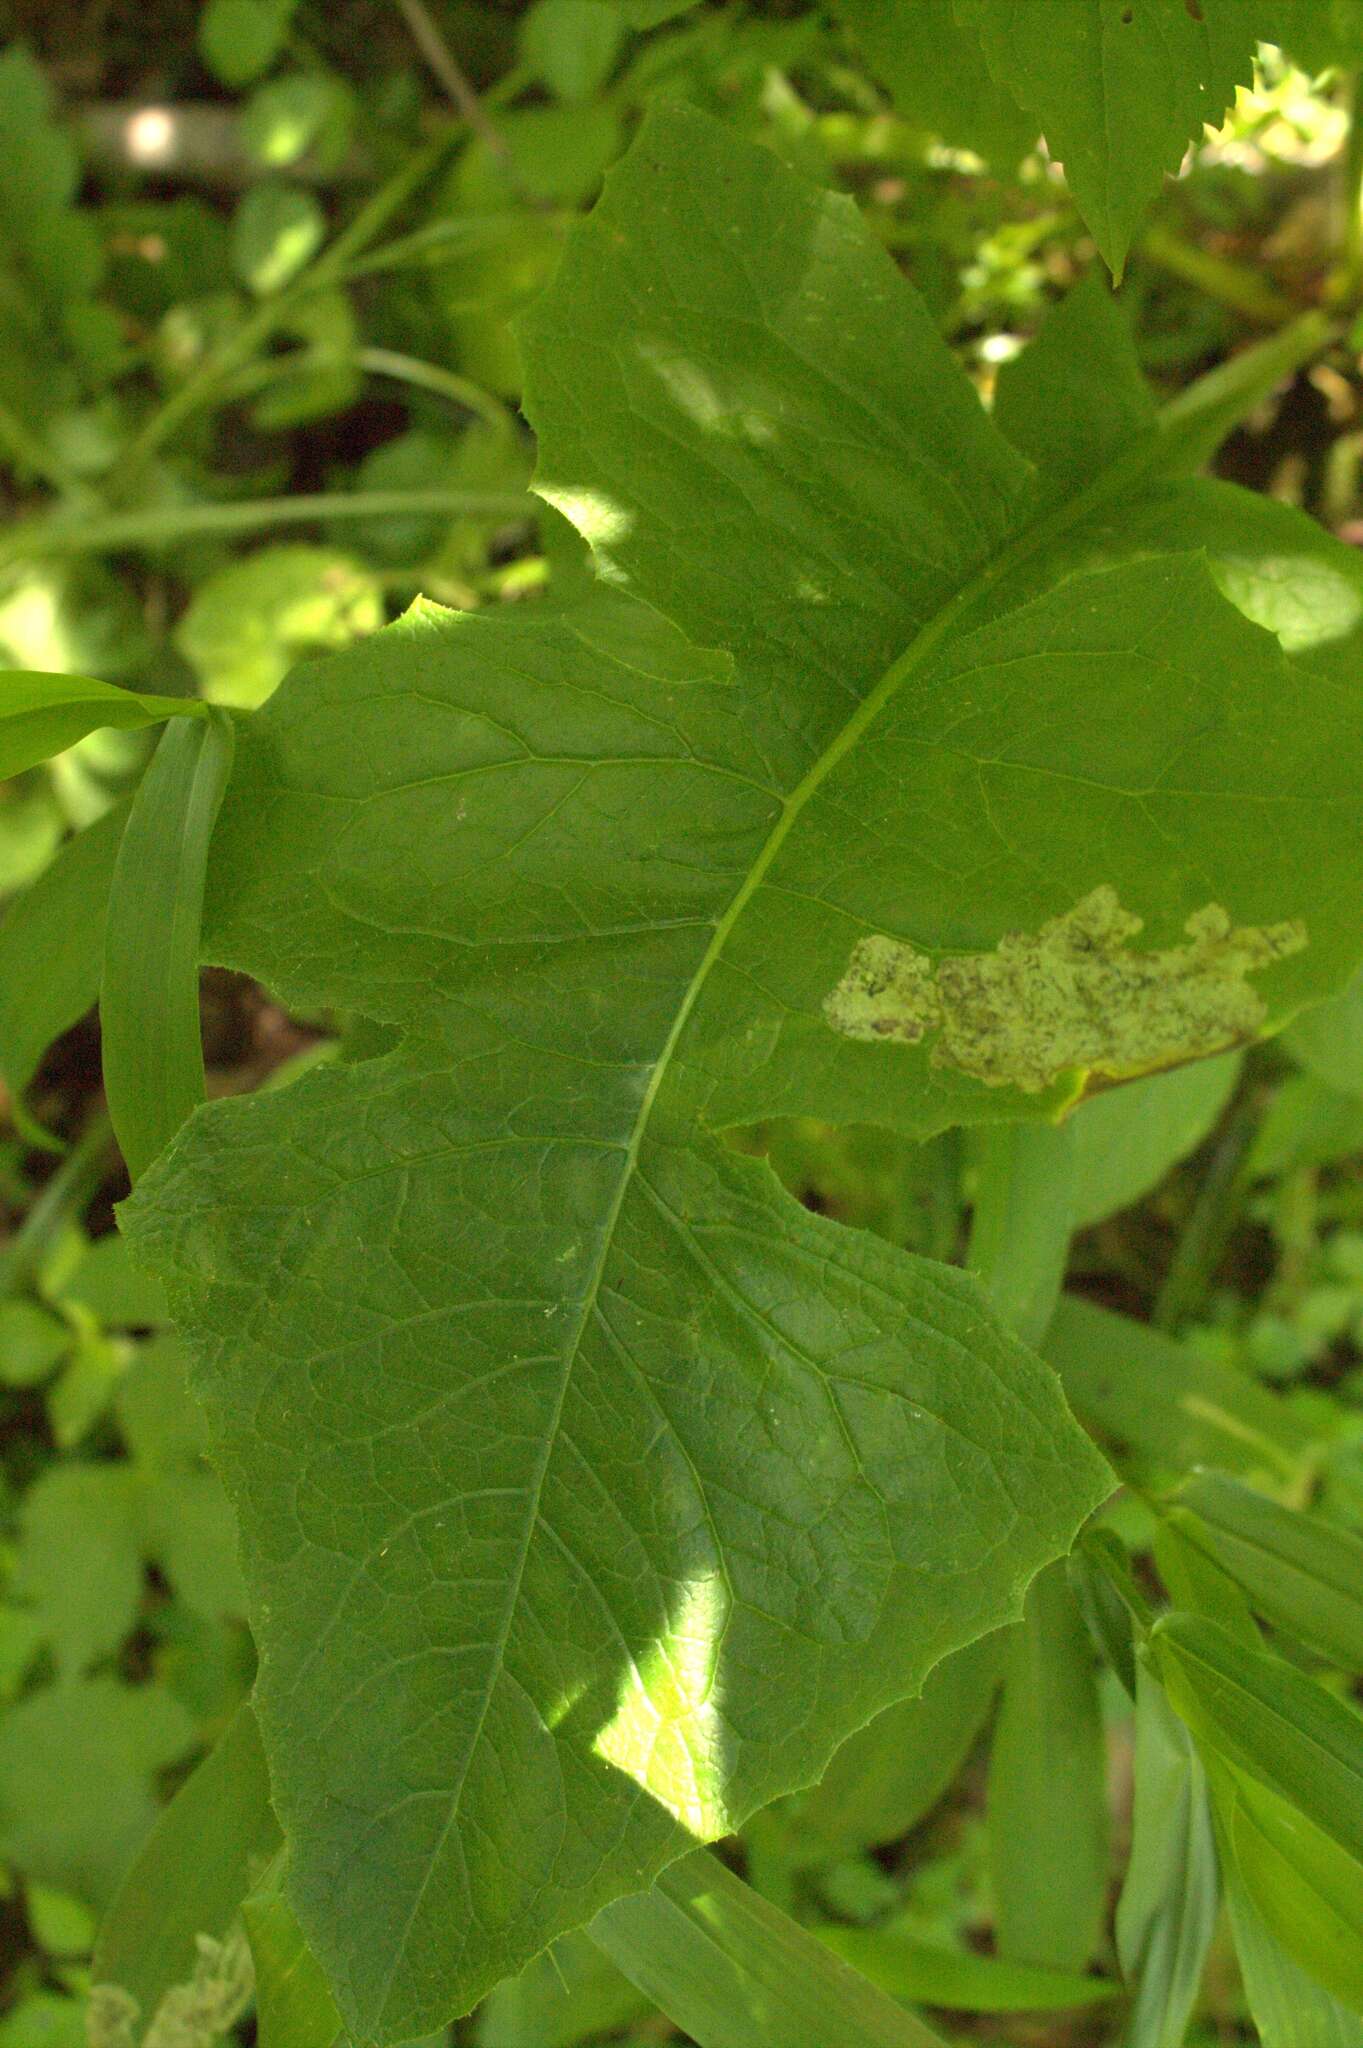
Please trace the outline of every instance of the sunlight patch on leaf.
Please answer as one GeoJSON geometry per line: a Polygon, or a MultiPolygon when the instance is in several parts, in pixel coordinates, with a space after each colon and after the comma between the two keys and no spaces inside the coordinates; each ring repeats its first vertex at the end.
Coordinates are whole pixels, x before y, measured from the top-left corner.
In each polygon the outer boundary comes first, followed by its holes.
{"type": "Polygon", "coordinates": [[[593,1744],[597,1754],[634,1778],[700,1839],[710,1839],[725,1829],[723,1734],[717,1684],[718,1654],[733,1602],[721,1576],[712,1573],[692,1579],[683,1587],[677,1615],[666,1635],[658,1640],[625,1677],[618,1711],[593,1744]]]}
{"type": "Polygon", "coordinates": [[[604,494],[578,488],[569,490],[551,488],[541,482],[536,484],[537,493],[568,519],[594,548],[606,548],[627,539],[634,525],[632,514],[604,494]]]}
{"type": "Polygon", "coordinates": [[[958,1069],[992,1086],[1013,1085],[1028,1093],[1038,1093],[1067,1072],[1086,1071],[1114,1080],[1131,1078],[1223,1050],[1253,1037],[1266,1019],[1266,1005],[1246,977],[1307,945],[1306,929],[1299,920],[1236,928],[1224,908],[1211,902],[1186,919],[1187,945],[1145,954],[1128,949],[1144,922],[1123,908],[1113,887],[1102,884],[1066,913],[1043,924],[1036,934],[1006,933],[994,953],[951,957],[937,962],[911,945],[880,934],[864,937],[855,946],[846,972],[824,1004],[825,1017],[834,1030],[849,1038],[917,1043],[934,1030],[933,1065],[958,1069]]]}

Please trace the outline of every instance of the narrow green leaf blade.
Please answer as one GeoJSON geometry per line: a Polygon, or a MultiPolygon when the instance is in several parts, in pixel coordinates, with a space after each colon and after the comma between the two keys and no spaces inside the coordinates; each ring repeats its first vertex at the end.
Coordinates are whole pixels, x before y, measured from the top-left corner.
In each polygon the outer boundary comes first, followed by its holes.
{"type": "Polygon", "coordinates": [[[214,711],[202,721],[169,725],[133,800],[117,858],[110,895],[100,1001],[105,1083],[111,1118],[131,1177],[136,1180],[205,1095],[198,998],[200,929],[209,841],[231,770],[236,730],[227,714],[214,711]]]}
{"type": "Polygon", "coordinates": [[[104,727],[135,729],[178,718],[203,719],[208,708],[196,700],[132,692],[91,678],[38,671],[0,670],[0,783],[72,745],[92,731],[104,727]]]}
{"type": "Polygon", "coordinates": [[[821,1941],[888,1994],[906,2002],[974,2013],[1074,2010],[1102,2003],[1119,1994],[1119,1987],[1108,1979],[1015,1963],[962,1948],[951,1950],[923,1939],[908,1925],[892,1922],[882,1927],[820,1926],[816,1931],[821,1941]]]}
{"type": "Polygon", "coordinates": [[[1135,1999],[1125,2039],[1128,2048],[1181,2048],[1193,2010],[1216,1922],[1219,1899],[1218,1865],[1206,1776],[1186,1727],[1171,1710],[1159,1685],[1146,1668],[1138,1675],[1132,1849],[1116,1917],[1117,1950],[1125,1977],[1135,1986],[1135,1999]]]}
{"type": "Polygon", "coordinates": [[[1363,2012],[1363,1863],[1340,1847],[1292,1805],[1253,1780],[1237,1773],[1229,1827],[1234,1857],[1246,1887],[1265,1924],[1292,1959],[1332,1995],[1355,2012],[1363,2012]]]}
{"type": "Polygon", "coordinates": [[[93,1982],[120,1987],[135,1999],[144,2017],[152,2015],[167,1989],[189,1980],[196,1958],[195,1936],[223,1939],[262,1867],[277,1853],[281,1837],[270,1805],[268,1776],[254,1713],[248,1704],[241,1707],[214,1749],[186,1781],[162,1815],[120,1887],[100,1928],[92,1963],[93,1982]]]}
{"type": "Polygon", "coordinates": [[[1363,1858],[1363,1719],[1316,1683],[1280,1660],[1239,1641],[1218,1624],[1198,1616],[1174,1613],[1157,1624],[1151,1638],[1161,1674],[1175,1706],[1199,1740],[1292,1805],[1350,1856],[1363,1858]]]}
{"type": "Polygon", "coordinates": [[[1242,1473],[1261,1468],[1294,1477],[1313,1442],[1311,1428],[1282,1400],[1246,1377],[1135,1321],[1072,1296],[1062,1299],[1044,1340],[1043,1351],[1059,1373],[1075,1410],[1110,1442],[1148,1466],[1178,1475],[1199,1463],[1214,1463],[1242,1473]]]}
{"type": "Polygon", "coordinates": [[[1274,1625],[1309,1642],[1349,1672],[1363,1671],[1363,1543],[1349,1531],[1286,1507],[1223,1473],[1202,1470],[1188,1478],[1176,1497],[1195,1518],[1192,1534],[1244,1588],[1257,1612],[1274,1625]]]}
{"type": "Polygon", "coordinates": [[[590,1932],[614,1963],[702,2048],[807,2048],[815,2040],[824,2048],[942,2048],[941,2038],[703,1851],[672,1865],[652,1889],[617,1900],[594,1919],[590,1932]]]}
{"type": "Polygon", "coordinates": [[[1363,2048],[1363,2017],[1348,2009],[1293,1960],[1270,1931],[1239,1868],[1230,1828],[1231,1807],[1225,1795],[1234,1788],[1223,1770],[1214,1778],[1221,1859],[1230,1922],[1250,2012],[1259,2032],[1262,2048],[1363,2048]]]}
{"type": "Polygon", "coordinates": [[[1061,1562],[1036,1578],[1029,1592],[1024,1621],[1011,1638],[990,1768],[988,1799],[989,1844],[998,1948],[1006,1958],[1064,1972],[1083,1969],[1096,1945],[1105,1899],[1107,1846],[1104,1752],[1091,1645],[1061,1562]]]}
{"type": "Polygon", "coordinates": [[[308,1945],[277,1876],[274,1882],[260,1885],[243,1903],[242,1914],[255,1971],[257,2032],[260,2048],[330,2048],[341,2032],[341,2022],[322,1970],[308,1945]]]}
{"type": "Polygon", "coordinates": [[[16,1098],[28,1086],[48,1045],[97,1001],[103,959],[105,922],[114,868],[128,812],[128,803],[120,803],[64,845],[48,868],[9,908],[0,927],[0,1076],[16,1098]]]}

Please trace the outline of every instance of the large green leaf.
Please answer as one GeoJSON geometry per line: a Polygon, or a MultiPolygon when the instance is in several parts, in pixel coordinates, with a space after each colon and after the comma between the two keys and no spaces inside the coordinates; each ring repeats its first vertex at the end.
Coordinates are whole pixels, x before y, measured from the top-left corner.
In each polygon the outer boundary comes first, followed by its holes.
{"type": "Polygon", "coordinates": [[[1110,888],[1166,949],[1210,900],[1257,924],[1303,917],[1310,943],[1255,977],[1269,1019],[1339,985],[1355,961],[1357,729],[1344,686],[1294,678],[1275,644],[1227,605],[1193,555],[1077,577],[1007,614],[1011,575],[1118,485],[1104,478],[1040,517],[1025,461],[991,428],[915,297],[854,215],[681,106],[651,119],[527,337],[545,488],[594,538],[606,573],[635,592],[464,619],[421,607],[390,632],[299,673],[247,726],[214,847],[205,948],[304,1005],[331,1004],[398,1029],[394,1053],[196,1114],[125,1213],[194,1344],[218,1462],[238,1507],[262,1665],[257,1697],[298,1917],[357,2033],[416,2034],[703,1838],[818,1775],[838,1742],[1017,1607],[1027,1580],[1064,1547],[1106,1483],[1044,1370],[992,1319],[973,1281],[803,1211],[705,1127],[789,1109],[916,1130],[1049,1111],[1081,1083],[995,1087],[911,1044],[855,1042],[823,1014],[858,938],[883,931],[937,956],[984,952],[1110,888]]]}
{"type": "Polygon", "coordinates": [[[870,68],[889,90],[897,106],[910,120],[940,135],[947,143],[968,148],[1003,166],[1011,166],[1036,139],[1038,123],[1021,109],[1011,94],[991,76],[977,37],[958,23],[949,0],[837,0],[837,11],[852,32],[870,68]]]}
{"type": "Polygon", "coordinates": [[[1174,172],[1206,123],[1219,124],[1238,87],[1251,81],[1253,49],[1263,9],[1248,0],[1065,0],[1059,10],[1052,0],[954,0],[959,21],[976,26],[993,78],[1017,99],[1044,132],[1053,156],[1061,160],[1074,199],[1110,267],[1120,275],[1135,229],[1167,173],[1174,172]]]}

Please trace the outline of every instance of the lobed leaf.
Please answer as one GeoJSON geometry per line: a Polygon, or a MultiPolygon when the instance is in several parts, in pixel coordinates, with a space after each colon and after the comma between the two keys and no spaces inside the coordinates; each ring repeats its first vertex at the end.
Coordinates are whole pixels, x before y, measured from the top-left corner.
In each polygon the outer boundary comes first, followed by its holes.
{"type": "Polygon", "coordinates": [[[331,1005],[384,1025],[395,1050],[195,1114],[124,1212],[194,1345],[218,1463],[237,1507],[262,1663],[257,1698],[276,1802],[290,1846],[289,1899],[352,2031],[393,2040],[442,2022],[557,1936],[821,1771],[837,1745],[959,1647],[1016,1615],[1028,1580],[1063,1550],[1108,1483],[1048,1373],[990,1314],[973,1280],[797,1208],[718,1128],[792,1110],[922,1133],[956,1122],[1050,1115],[1084,1077],[1031,1093],[932,1064],[932,1044],[857,1043],[829,1027],[823,1004],[868,929],[937,957],[988,953],[1109,886],[1161,949],[1212,899],[1255,926],[1303,917],[1310,943],[1254,977],[1269,1022],[1340,984],[1356,959],[1358,725],[1342,680],[1297,676],[1189,555],[1046,580],[1058,539],[1121,485],[1106,475],[1059,507],[1039,506],[1030,468],[988,422],[919,303],[854,214],[681,106],[653,115],[532,323],[526,347],[545,491],[589,534],[614,594],[466,618],[419,607],[394,629],[297,674],[247,726],[213,848],[204,950],[304,1006],[331,1005]]]}

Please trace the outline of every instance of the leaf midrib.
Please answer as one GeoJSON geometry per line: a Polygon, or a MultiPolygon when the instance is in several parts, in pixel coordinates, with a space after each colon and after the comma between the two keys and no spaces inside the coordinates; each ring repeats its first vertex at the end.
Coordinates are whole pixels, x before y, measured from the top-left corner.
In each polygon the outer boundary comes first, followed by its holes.
{"type": "Polygon", "coordinates": [[[530,1481],[523,1533],[476,1723],[465,1748],[462,1770],[446,1821],[434,1844],[393,1954],[381,2002],[386,2006],[413,1927],[459,1815],[472,1761],[479,1747],[504,1660],[539,1517],[544,1485],[552,1459],[576,1361],[597,1301],[625,1201],[633,1180],[656,1101],[700,996],[729,939],[808,804],[913,673],[948,638],[963,617],[1016,568],[1134,483],[1156,463],[1164,441],[1159,432],[1128,450],[1082,492],[1061,505],[1047,509],[1000,548],[923,627],[863,699],[787,797],[755,861],[720,919],[683,995],[673,1023],[657,1055],[624,1154],[615,1194],[602,1226],[598,1253],[588,1276],[577,1320],[563,1353],[564,1362],[539,1461],[530,1481]]]}

